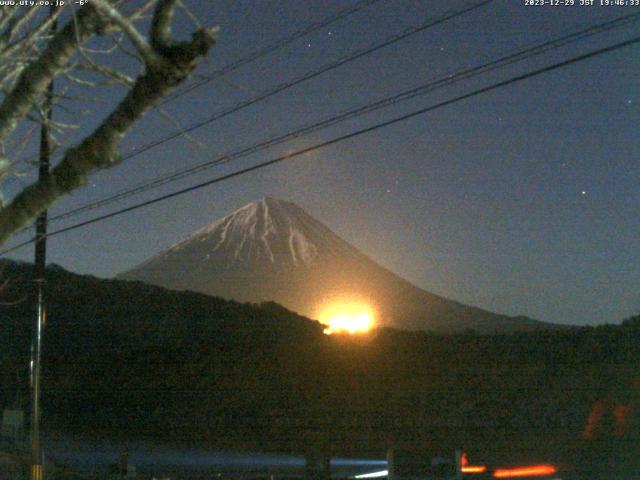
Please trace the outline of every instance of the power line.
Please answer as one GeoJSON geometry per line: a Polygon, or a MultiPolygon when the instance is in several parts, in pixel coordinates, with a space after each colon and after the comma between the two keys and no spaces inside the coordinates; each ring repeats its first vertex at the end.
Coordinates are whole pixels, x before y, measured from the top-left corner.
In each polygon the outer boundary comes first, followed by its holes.
{"type": "MultiPolygon", "coordinates": [[[[413,35],[434,27],[480,8],[493,2],[495,0],[485,0],[456,10],[449,10],[436,19],[429,19],[417,27],[410,27],[397,34],[391,36],[378,43],[363,49],[357,50],[306,74],[300,77],[278,85],[252,98],[220,111],[214,114],[205,120],[192,125],[185,129],[181,129],[167,136],[149,143],[122,156],[121,161],[128,160],[165,143],[173,140],[249,106],[257,103],[290,88],[317,77],[327,72],[368,55],[407,38],[413,35]]],[[[49,219],[53,221],[72,215],[68,212],[49,219]]],[[[88,207],[82,207],[74,210],[73,214],[79,213],[79,210],[85,211],[88,207]]],[[[31,227],[25,227],[21,232],[26,230],[31,227]]]]}
{"type": "Polygon", "coordinates": [[[169,96],[162,101],[161,105],[180,97],[237,69],[243,66],[278,50],[311,33],[326,27],[359,11],[381,0],[361,0],[352,6],[340,11],[333,15],[319,21],[310,24],[298,30],[289,36],[279,40],[273,44],[257,50],[215,71],[205,79],[190,85],[180,91],[169,96]]]}
{"type": "Polygon", "coordinates": [[[225,117],[303,83],[342,66],[371,54],[379,50],[403,40],[411,36],[449,21],[493,2],[495,0],[484,0],[458,10],[449,10],[441,16],[435,19],[428,19],[420,25],[415,27],[410,27],[397,34],[391,36],[378,43],[362,49],[356,50],[332,62],[326,64],[301,76],[277,85],[251,98],[221,110],[204,120],[191,125],[186,128],[178,130],[173,133],[149,143],[122,155],[121,161],[128,160],[159,146],[212,123],[225,117]]]}
{"type": "Polygon", "coordinates": [[[439,79],[365,105],[346,111],[323,120],[284,134],[219,157],[186,169],[179,170],[171,174],[120,192],[52,217],[51,221],[61,220],[88,211],[105,206],[114,202],[186,177],[205,170],[249,155],[278,144],[328,127],[352,118],[429,93],[435,90],[509,65],[606,31],[624,26],[640,20],[640,12],[627,15],[589,27],[584,29],[507,55],[493,61],[448,75],[439,79]]]}
{"type": "MultiPolygon", "coordinates": [[[[305,36],[330,25],[362,10],[369,6],[381,1],[379,0],[360,0],[353,5],[336,13],[318,21],[305,26],[288,36],[278,40],[273,44],[257,50],[228,64],[209,75],[209,77],[191,85],[178,92],[175,92],[161,101],[159,105],[163,105],[178,98],[203,85],[213,81],[241,67],[261,58],[282,48],[305,36]]],[[[22,159],[20,162],[27,162],[35,158],[31,156],[22,159]]]]}
{"type": "MultiPolygon", "coordinates": [[[[46,237],[50,237],[80,228],[95,223],[187,193],[283,162],[302,155],[387,127],[476,96],[505,87],[512,84],[595,57],[636,44],[640,42],[640,36],[605,47],[544,67],[511,78],[438,103],[350,133],[272,159],[183,189],[106,214],[51,232],[46,237]]],[[[32,239],[0,252],[0,256],[13,251],[36,240],[32,239]]]]}
{"type": "Polygon", "coordinates": [[[124,155],[121,160],[127,160],[165,143],[173,140],[202,127],[280,93],[342,66],[371,54],[375,52],[405,39],[413,35],[434,27],[468,13],[495,1],[493,0],[484,0],[470,6],[454,11],[450,11],[435,19],[430,19],[419,26],[406,29],[398,34],[393,35],[378,43],[364,49],[357,50],[332,62],[326,64],[299,77],[282,83],[265,91],[254,97],[219,111],[202,121],[195,123],[188,127],[175,132],[162,138],[149,143],[124,155]]]}
{"type": "MultiPolygon", "coordinates": [[[[485,0],[455,11],[450,11],[435,19],[430,19],[416,27],[411,27],[380,42],[364,49],[357,50],[345,56],[333,61],[290,81],[284,82],[254,97],[222,110],[203,120],[169,135],[151,142],[122,156],[122,161],[128,160],[150,150],[227,116],[300,84],[354,61],[407,38],[412,35],[422,32],[463,15],[493,2],[495,0],[485,0]]],[[[72,213],[68,212],[51,219],[55,220],[69,216],[72,213]]],[[[85,211],[85,206],[74,210],[73,214],[80,210],[85,211]]],[[[102,200],[97,202],[102,204],[102,200]]]]}

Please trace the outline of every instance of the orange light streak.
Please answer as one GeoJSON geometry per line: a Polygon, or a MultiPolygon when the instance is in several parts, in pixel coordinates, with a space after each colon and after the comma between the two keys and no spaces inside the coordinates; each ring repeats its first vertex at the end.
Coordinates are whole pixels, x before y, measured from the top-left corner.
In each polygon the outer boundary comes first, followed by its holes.
{"type": "Polygon", "coordinates": [[[486,472],[487,468],[486,466],[480,465],[476,466],[470,465],[472,466],[462,466],[461,468],[461,472],[464,473],[481,473],[486,472]]]}
{"type": "Polygon", "coordinates": [[[463,453],[461,457],[461,473],[482,473],[486,472],[487,468],[486,466],[480,465],[474,466],[476,465],[469,465],[468,462],[467,454],[463,453]]]}
{"type": "Polygon", "coordinates": [[[531,476],[542,476],[551,475],[557,472],[557,469],[551,465],[537,465],[533,466],[522,467],[511,469],[498,469],[493,473],[493,477],[498,478],[511,478],[531,476]]]}

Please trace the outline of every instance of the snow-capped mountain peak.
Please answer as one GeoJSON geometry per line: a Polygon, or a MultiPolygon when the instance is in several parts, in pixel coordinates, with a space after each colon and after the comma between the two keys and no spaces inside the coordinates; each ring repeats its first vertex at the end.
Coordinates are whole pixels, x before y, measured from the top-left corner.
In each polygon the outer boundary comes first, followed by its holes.
{"type": "Polygon", "coordinates": [[[225,270],[234,269],[234,265],[249,262],[263,266],[270,264],[277,269],[296,267],[311,267],[323,258],[340,255],[359,255],[357,250],[315,219],[294,203],[270,197],[266,197],[243,206],[229,215],[198,230],[184,240],[174,245],[165,252],[151,259],[181,256],[185,253],[190,257],[194,250],[198,252],[200,262],[212,263],[216,258],[225,270]]]}
{"type": "Polygon", "coordinates": [[[190,290],[237,300],[254,302],[275,301],[304,315],[314,317],[318,308],[337,299],[362,301],[377,311],[379,323],[403,328],[432,330],[445,332],[460,331],[470,328],[485,332],[540,328],[543,324],[527,319],[506,317],[440,297],[415,286],[384,268],[360,252],[294,203],[267,197],[246,205],[221,219],[202,228],[185,239],[128,271],[119,275],[120,279],[138,280],[178,290],[190,290]]]}

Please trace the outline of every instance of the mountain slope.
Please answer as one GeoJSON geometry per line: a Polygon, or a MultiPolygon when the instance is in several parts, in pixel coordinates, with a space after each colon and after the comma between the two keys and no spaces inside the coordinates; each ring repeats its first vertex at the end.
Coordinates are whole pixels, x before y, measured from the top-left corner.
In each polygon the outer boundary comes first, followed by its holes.
{"type": "Polygon", "coordinates": [[[449,332],[471,329],[484,333],[499,331],[527,330],[551,326],[523,317],[508,317],[458,303],[420,289],[376,263],[293,203],[267,197],[247,205],[227,216],[197,231],[186,239],[117,277],[121,279],[138,280],[176,290],[191,290],[241,301],[275,301],[306,316],[317,318],[319,309],[336,300],[360,301],[372,306],[381,324],[402,328],[449,332]]]}

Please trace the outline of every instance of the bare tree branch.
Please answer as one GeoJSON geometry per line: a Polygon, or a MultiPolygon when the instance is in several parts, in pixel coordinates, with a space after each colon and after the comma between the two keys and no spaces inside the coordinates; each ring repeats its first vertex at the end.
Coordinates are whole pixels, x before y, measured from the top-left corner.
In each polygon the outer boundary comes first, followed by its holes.
{"type": "Polygon", "coordinates": [[[106,0],[93,0],[93,5],[101,12],[112,21],[128,36],[130,40],[147,64],[151,64],[160,61],[158,54],[149,44],[146,39],[136,28],[133,23],[126,18],[114,7],[106,0]]]}
{"type": "MultiPolygon", "coordinates": [[[[199,29],[194,32],[190,41],[178,42],[171,35],[171,22],[176,4],[176,0],[160,0],[155,9],[150,33],[151,43],[144,43],[153,50],[153,55],[144,54],[138,49],[145,60],[145,70],[137,79],[124,98],[104,121],[76,147],[68,149],[62,159],[45,181],[39,181],[23,190],[0,213],[0,244],[4,243],[10,235],[23,227],[60,197],[83,185],[91,172],[118,164],[121,160],[118,143],[129,130],[143,115],[172,89],[187,78],[215,42],[217,29],[199,29]]],[[[42,94],[53,77],[64,70],[64,66],[77,50],[76,35],[83,41],[94,32],[104,33],[106,29],[105,17],[124,30],[135,44],[130,34],[135,28],[124,29],[126,18],[108,9],[106,0],[94,0],[95,10],[83,8],[75,22],[71,22],[51,40],[50,44],[39,58],[23,72],[16,86],[0,108],[0,143],[15,127],[15,123],[26,115],[34,100],[42,94]]]]}
{"type": "Polygon", "coordinates": [[[84,70],[101,74],[111,80],[107,84],[118,83],[131,87],[134,83],[134,80],[127,75],[115,69],[97,63],[89,60],[87,63],[77,64],[72,68],[75,70],[84,70]]]}
{"type": "Polygon", "coordinates": [[[103,19],[90,5],[86,5],[80,10],[77,21],[71,21],[58,33],[52,38],[47,47],[38,59],[25,68],[13,89],[0,106],[0,141],[4,140],[16,127],[19,121],[44,94],[49,84],[57,74],[61,72],[65,65],[77,51],[78,45],[77,40],[85,41],[94,34],[106,30],[107,25],[103,19]]]}
{"type": "Polygon", "coordinates": [[[129,14],[128,19],[133,22],[134,22],[144,17],[149,10],[157,3],[157,0],[148,0],[144,2],[144,3],[129,14]]]}

